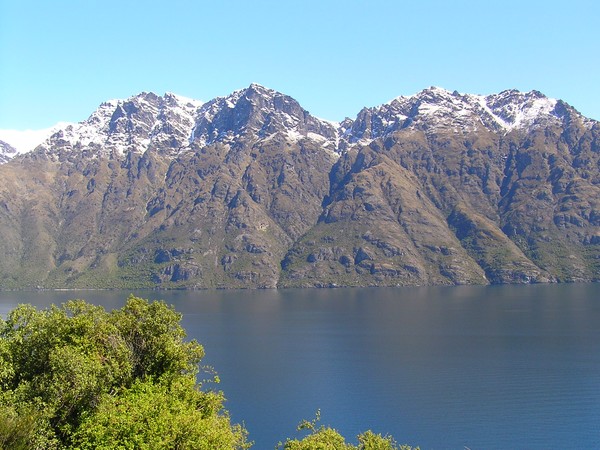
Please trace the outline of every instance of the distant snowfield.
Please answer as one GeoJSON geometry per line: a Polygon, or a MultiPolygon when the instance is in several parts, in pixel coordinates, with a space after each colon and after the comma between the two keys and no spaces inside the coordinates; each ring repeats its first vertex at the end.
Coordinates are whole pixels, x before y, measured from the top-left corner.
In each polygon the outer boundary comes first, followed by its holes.
{"type": "Polygon", "coordinates": [[[12,130],[4,129],[0,130],[0,140],[7,143],[16,149],[18,154],[29,152],[43,142],[54,133],[60,129],[64,128],[71,124],[67,122],[61,122],[51,127],[39,130],[12,130]]]}

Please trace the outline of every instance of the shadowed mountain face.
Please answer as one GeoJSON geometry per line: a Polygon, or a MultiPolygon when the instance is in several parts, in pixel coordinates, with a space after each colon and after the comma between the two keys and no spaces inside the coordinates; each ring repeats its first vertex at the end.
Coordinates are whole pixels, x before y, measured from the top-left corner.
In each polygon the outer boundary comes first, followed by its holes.
{"type": "Polygon", "coordinates": [[[507,91],[489,96],[466,95],[434,88],[372,108],[364,108],[355,119],[336,124],[313,117],[292,98],[256,84],[205,104],[171,94],[144,93],[128,99],[105,102],[83,123],[65,126],[31,152],[19,156],[6,144],[0,150],[0,180],[0,288],[33,287],[187,287],[192,288],[322,286],[370,286],[597,281],[600,277],[600,126],[561,101],[549,99],[538,92],[507,91]]]}

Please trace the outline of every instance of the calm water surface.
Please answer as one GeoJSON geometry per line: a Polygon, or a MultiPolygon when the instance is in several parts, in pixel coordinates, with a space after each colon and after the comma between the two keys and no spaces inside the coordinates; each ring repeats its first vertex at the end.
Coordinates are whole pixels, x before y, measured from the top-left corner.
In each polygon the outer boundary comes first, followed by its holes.
{"type": "MultiPolygon", "coordinates": [[[[579,284],[571,285],[428,288],[308,290],[259,291],[135,292],[148,299],[163,299],[183,313],[183,323],[190,337],[202,342],[207,354],[204,363],[215,367],[228,400],[226,405],[235,422],[244,422],[258,450],[273,449],[277,441],[296,436],[295,427],[301,419],[313,417],[320,408],[323,424],[334,426],[353,443],[355,434],[368,429],[391,434],[400,442],[419,446],[423,449],[501,449],[600,448],[600,284],[579,284]]],[[[20,301],[45,306],[72,298],[82,298],[109,308],[120,307],[129,293],[92,291],[84,292],[0,292],[0,314],[4,315],[20,301]]]]}

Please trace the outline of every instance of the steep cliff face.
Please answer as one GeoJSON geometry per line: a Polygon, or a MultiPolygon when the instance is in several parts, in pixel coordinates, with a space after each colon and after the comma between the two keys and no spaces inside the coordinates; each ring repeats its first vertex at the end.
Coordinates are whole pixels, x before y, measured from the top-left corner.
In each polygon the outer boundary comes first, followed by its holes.
{"type": "Polygon", "coordinates": [[[400,97],[380,107],[363,109],[355,119],[336,124],[314,118],[292,98],[256,84],[205,104],[171,94],[160,96],[144,93],[129,99],[104,103],[86,122],[63,127],[29,154],[5,157],[11,161],[0,166],[0,287],[265,287],[516,283],[599,280],[600,276],[600,124],[585,118],[565,103],[544,97],[538,92],[509,91],[484,97],[429,88],[411,97],[400,97]]]}

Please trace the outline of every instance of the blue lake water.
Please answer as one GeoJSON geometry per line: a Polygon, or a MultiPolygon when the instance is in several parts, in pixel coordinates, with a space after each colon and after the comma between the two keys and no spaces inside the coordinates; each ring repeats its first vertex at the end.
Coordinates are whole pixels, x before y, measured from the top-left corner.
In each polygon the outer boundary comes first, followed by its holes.
{"type": "MultiPolygon", "coordinates": [[[[234,291],[204,291],[134,292],[144,298],[165,300],[183,314],[183,324],[189,336],[204,344],[207,355],[203,362],[216,368],[232,419],[245,424],[257,450],[273,449],[279,440],[298,436],[294,428],[303,419],[312,419],[319,408],[323,424],[335,427],[353,443],[357,434],[368,429],[393,435],[400,443],[420,445],[422,449],[509,449],[600,448],[600,284],[427,288],[234,291]]],[[[122,306],[129,292],[103,291],[71,292],[0,292],[0,314],[4,315],[20,301],[43,306],[80,297],[109,309],[122,306]]]]}

